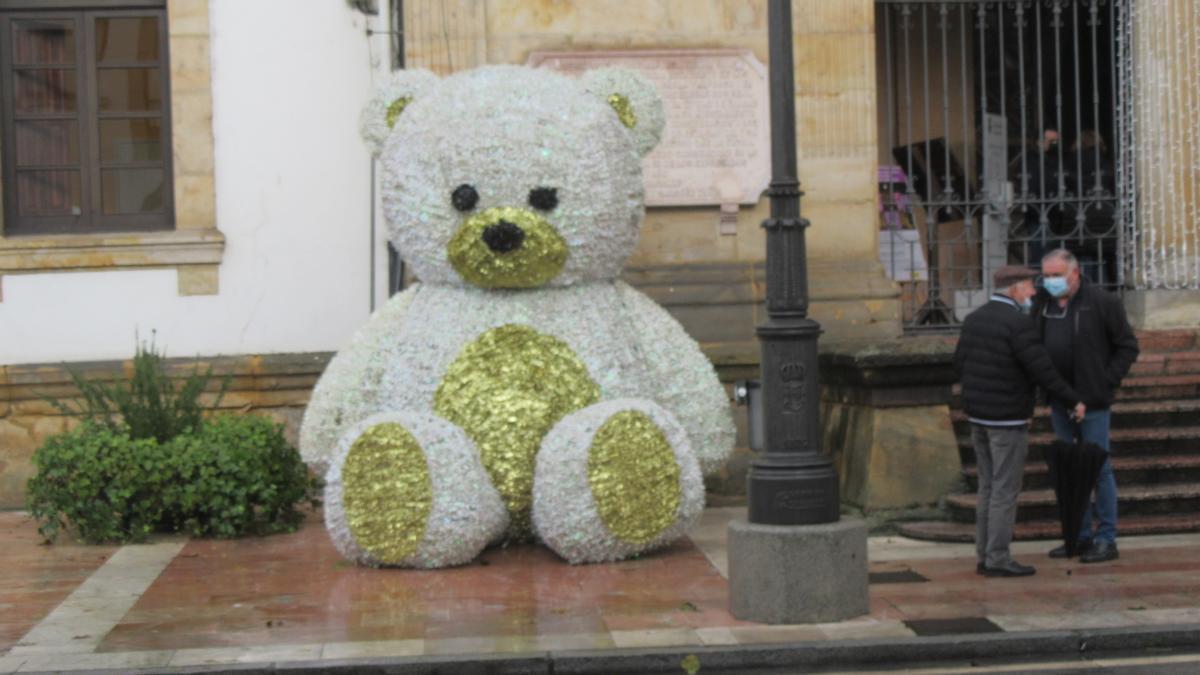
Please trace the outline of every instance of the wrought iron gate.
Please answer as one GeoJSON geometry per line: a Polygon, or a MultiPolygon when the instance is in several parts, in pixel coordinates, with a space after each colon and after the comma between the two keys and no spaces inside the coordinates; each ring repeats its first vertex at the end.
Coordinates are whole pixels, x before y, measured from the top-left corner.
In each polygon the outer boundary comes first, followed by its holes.
{"type": "Polygon", "coordinates": [[[1076,254],[1086,277],[1112,290],[1123,287],[1124,231],[1131,226],[1131,198],[1118,187],[1133,185],[1119,176],[1122,77],[1119,25],[1131,0],[876,0],[880,123],[881,256],[886,268],[904,289],[905,316],[909,330],[951,328],[988,297],[991,269],[1010,263],[1038,264],[1043,253],[1062,246],[1076,254]]]}

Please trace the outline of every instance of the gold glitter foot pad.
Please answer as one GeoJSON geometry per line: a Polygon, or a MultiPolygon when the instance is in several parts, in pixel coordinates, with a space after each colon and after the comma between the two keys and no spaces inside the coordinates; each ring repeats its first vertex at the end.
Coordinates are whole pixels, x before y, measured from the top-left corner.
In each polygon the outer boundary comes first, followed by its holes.
{"type": "Polygon", "coordinates": [[[703,486],[697,462],[685,433],[670,413],[651,401],[624,399],[595,404],[567,417],[550,432],[539,453],[534,490],[534,521],[539,537],[570,562],[595,562],[625,558],[666,544],[682,535],[703,509],[703,486]]]}
{"type": "Polygon", "coordinates": [[[588,457],[588,481],[600,518],[610,532],[624,543],[644,544],[653,540],[675,521],[681,497],[679,482],[680,471],[671,447],[664,433],[645,412],[626,410],[615,414],[602,424],[593,438],[588,457]]]}
{"type": "Polygon", "coordinates": [[[508,521],[503,503],[488,479],[473,442],[461,429],[446,421],[427,414],[392,413],[373,416],[344,434],[326,480],[326,526],[336,547],[349,558],[366,564],[413,567],[440,567],[468,562],[503,531],[508,521]]]}
{"type": "Polygon", "coordinates": [[[357,544],[376,560],[384,564],[398,564],[416,552],[424,536],[432,504],[432,488],[428,467],[418,441],[399,423],[382,423],[368,428],[352,445],[342,467],[343,503],[348,527],[357,544]]]}

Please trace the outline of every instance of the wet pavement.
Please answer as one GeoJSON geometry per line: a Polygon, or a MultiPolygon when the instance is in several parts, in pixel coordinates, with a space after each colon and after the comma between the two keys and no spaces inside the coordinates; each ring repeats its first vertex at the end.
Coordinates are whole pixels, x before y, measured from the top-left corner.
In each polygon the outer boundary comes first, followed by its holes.
{"type": "Polygon", "coordinates": [[[689,540],[642,559],[607,565],[569,566],[546,549],[534,545],[490,550],[470,566],[434,571],[365,569],[345,562],[330,545],[318,513],[310,516],[299,533],[230,541],[170,539],[123,547],[40,543],[35,524],[22,513],[0,513],[0,672],[60,669],[139,668],[442,655],[500,654],[695,646],[788,644],[863,639],[913,639],[923,636],[1200,624],[1200,533],[1122,539],[1120,560],[1096,566],[1045,558],[1051,542],[1021,542],[1013,547],[1018,560],[1038,566],[1038,575],[1023,579],[986,579],[976,575],[973,545],[924,543],[894,536],[870,539],[871,613],[851,621],[807,626],[766,626],[739,621],[729,615],[724,533],[729,520],[744,515],[742,508],[713,508],[689,540]]]}

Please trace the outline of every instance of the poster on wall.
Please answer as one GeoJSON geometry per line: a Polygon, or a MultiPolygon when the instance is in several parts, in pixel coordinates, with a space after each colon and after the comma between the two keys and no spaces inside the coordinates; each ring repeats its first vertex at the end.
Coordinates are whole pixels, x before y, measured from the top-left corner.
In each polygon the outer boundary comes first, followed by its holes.
{"type": "Polygon", "coordinates": [[[879,253],[881,261],[889,278],[899,282],[928,281],[928,269],[917,230],[885,230],[880,232],[880,244],[879,253]]]}
{"type": "Polygon", "coordinates": [[[899,165],[880,165],[878,177],[879,187],[878,200],[880,217],[879,257],[889,278],[899,282],[928,281],[928,267],[920,237],[912,216],[912,208],[907,177],[899,165]]]}

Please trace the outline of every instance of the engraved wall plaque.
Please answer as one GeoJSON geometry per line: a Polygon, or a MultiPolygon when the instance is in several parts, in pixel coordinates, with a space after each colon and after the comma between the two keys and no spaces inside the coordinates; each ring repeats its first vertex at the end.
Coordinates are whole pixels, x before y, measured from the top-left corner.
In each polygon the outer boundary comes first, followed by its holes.
{"type": "Polygon", "coordinates": [[[528,58],[528,65],[551,68],[574,76],[595,67],[618,66],[638,71],[657,87],[663,99],[666,116],[666,130],[661,144],[643,160],[647,206],[756,204],[770,181],[769,93],[766,67],[747,49],[690,50],[535,52],[528,58]]]}

